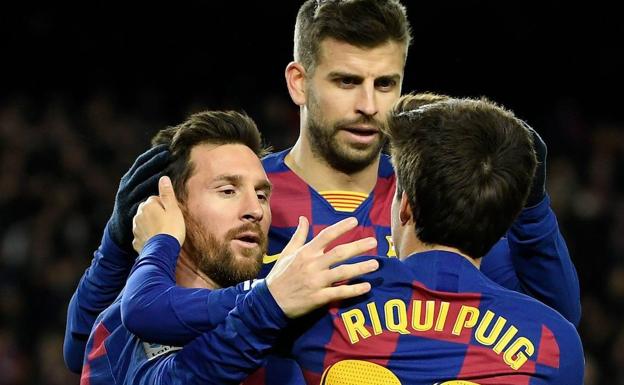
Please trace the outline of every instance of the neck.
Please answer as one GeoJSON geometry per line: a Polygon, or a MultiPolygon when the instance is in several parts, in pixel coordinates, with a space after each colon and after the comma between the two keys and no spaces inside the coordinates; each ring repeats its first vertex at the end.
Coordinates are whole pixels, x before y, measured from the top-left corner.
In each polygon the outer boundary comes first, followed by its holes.
{"type": "Polygon", "coordinates": [[[296,174],[308,184],[317,191],[332,190],[340,190],[351,191],[369,194],[376,185],[380,156],[362,170],[354,173],[348,174],[332,168],[324,159],[321,159],[313,154],[311,147],[304,135],[300,135],[296,143],[285,159],[286,165],[296,174]]]}
{"type": "Polygon", "coordinates": [[[480,269],[481,258],[475,259],[466,254],[462,253],[459,249],[452,247],[442,245],[434,244],[426,244],[419,240],[417,237],[413,236],[414,237],[408,237],[399,248],[400,259],[403,260],[415,253],[430,251],[445,251],[450,252],[461,255],[463,257],[473,264],[477,269],[480,269]]]}
{"type": "Polygon", "coordinates": [[[190,288],[198,288],[217,289],[221,287],[217,284],[197,268],[196,265],[182,249],[182,251],[178,259],[176,267],[176,283],[180,286],[190,288]]]}

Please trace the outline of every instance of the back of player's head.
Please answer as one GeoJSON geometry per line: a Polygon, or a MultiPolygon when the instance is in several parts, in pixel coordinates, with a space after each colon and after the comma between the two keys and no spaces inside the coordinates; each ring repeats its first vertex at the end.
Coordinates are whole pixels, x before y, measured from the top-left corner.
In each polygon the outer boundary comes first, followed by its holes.
{"type": "Polygon", "coordinates": [[[241,144],[250,148],[259,158],[267,154],[267,149],[263,147],[261,135],[254,121],[246,114],[233,111],[203,111],[192,115],[185,121],[178,125],[160,130],[152,139],[152,145],[165,144],[169,146],[172,161],[165,173],[171,177],[176,193],[181,200],[186,199],[186,191],[184,187],[193,172],[193,164],[189,161],[192,148],[201,144],[214,144],[218,145],[231,144],[241,144]]]}
{"type": "Polygon", "coordinates": [[[436,102],[445,101],[451,99],[451,97],[446,95],[429,92],[423,92],[417,93],[413,92],[404,95],[399,98],[395,103],[392,109],[394,114],[416,109],[425,105],[431,104],[436,102]]]}
{"type": "Polygon", "coordinates": [[[404,191],[413,214],[416,235],[424,244],[435,244],[453,247],[474,258],[482,257],[507,230],[523,206],[528,194],[536,164],[536,159],[530,134],[522,122],[509,111],[487,100],[457,99],[443,97],[442,100],[412,109],[407,101],[403,104],[405,110],[395,109],[388,126],[393,163],[396,170],[398,199],[404,191]]]}
{"type": "Polygon", "coordinates": [[[411,40],[411,32],[405,8],[398,0],[307,0],[300,8],[296,19],[294,42],[294,57],[296,61],[301,63],[307,71],[313,72],[319,56],[320,43],[327,38],[332,38],[362,48],[373,48],[390,41],[402,43],[407,48],[411,40]]]}

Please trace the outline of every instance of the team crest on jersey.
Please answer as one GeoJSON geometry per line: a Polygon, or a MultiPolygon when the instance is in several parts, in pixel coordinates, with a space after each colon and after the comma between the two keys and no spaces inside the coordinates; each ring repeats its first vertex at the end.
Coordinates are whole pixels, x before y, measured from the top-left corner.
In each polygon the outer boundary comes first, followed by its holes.
{"type": "Polygon", "coordinates": [[[143,347],[147,357],[148,361],[156,358],[182,349],[181,347],[170,346],[152,343],[143,342],[143,347]]]}

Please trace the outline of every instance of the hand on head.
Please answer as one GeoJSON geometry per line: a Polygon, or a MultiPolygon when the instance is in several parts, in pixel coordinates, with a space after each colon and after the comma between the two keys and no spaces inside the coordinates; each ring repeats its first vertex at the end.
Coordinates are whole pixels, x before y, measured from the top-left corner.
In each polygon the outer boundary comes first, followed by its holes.
{"type": "Polygon", "coordinates": [[[115,200],[113,212],[107,226],[110,236],[116,245],[128,252],[131,252],[133,217],[137,211],[139,204],[145,200],[151,195],[156,193],[158,189],[158,180],[169,163],[171,157],[168,146],[164,145],[160,145],[152,148],[140,155],[131,167],[121,179],[119,185],[115,200]]]}
{"type": "Polygon", "coordinates": [[[183,215],[175,195],[171,181],[168,176],[164,176],[159,179],[158,187],[159,191],[159,196],[151,196],[144,202],[139,205],[138,209],[133,221],[133,230],[134,238],[132,245],[137,252],[141,251],[144,245],[149,239],[158,234],[168,234],[176,238],[182,246],[186,233],[186,229],[183,215]]]}

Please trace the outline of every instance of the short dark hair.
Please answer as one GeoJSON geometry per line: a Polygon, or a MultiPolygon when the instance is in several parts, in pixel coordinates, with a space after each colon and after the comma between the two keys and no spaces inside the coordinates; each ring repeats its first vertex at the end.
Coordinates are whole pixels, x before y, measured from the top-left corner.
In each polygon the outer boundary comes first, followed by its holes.
{"type": "Polygon", "coordinates": [[[416,236],[426,244],[436,244],[453,247],[474,258],[483,257],[508,229],[524,205],[530,188],[536,165],[536,159],[531,136],[524,124],[509,111],[487,100],[463,99],[451,98],[404,111],[396,110],[391,114],[388,128],[392,158],[397,177],[397,200],[404,190],[414,216],[416,236]]]}
{"type": "Polygon", "coordinates": [[[374,48],[388,41],[396,41],[409,46],[411,39],[411,29],[406,14],[406,8],[397,0],[307,0],[300,8],[296,20],[294,42],[294,58],[303,65],[306,70],[312,72],[317,63],[320,43],[326,38],[332,38],[358,47],[369,48],[374,48]]]}
{"type": "Polygon", "coordinates": [[[160,130],[152,139],[152,146],[167,144],[171,153],[171,163],[165,173],[171,177],[174,188],[179,199],[186,200],[186,190],[185,185],[187,181],[193,174],[194,166],[190,160],[191,149],[200,144],[214,144],[218,145],[229,144],[241,144],[247,146],[260,158],[268,153],[268,149],[263,146],[261,135],[254,121],[246,114],[234,111],[203,111],[192,115],[185,121],[178,125],[160,130]]]}

